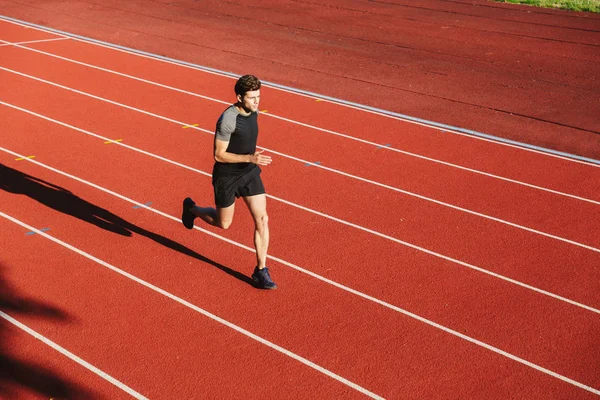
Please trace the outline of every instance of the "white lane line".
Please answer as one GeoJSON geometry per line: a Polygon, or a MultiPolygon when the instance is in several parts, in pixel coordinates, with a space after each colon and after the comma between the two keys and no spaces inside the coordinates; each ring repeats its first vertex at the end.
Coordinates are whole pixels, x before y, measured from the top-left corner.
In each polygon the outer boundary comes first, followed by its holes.
{"type": "MultiPolygon", "coordinates": [[[[349,135],[318,127],[290,119],[284,118],[271,113],[265,113],[264,115],[285,121],[294,124],[352,140],[387,150],[396,152],[452,167],[462,169],[471,172],[509,181],[513,180],[492,174],[451,163],[420,155],[356,137],[349,135]]],[[[170,90],[215,102],[223,104],[230,104],[230,102],[224,101],[185,90],[127,74],[79,61],[40,50],[23,46],[15,46],[26,50],[38,53],[66,61],[131,79],[170,90]]],[[[442,131],[482,140],[492,143],[532,152],[594,167],[600,167],[600,165],[541,151],[500,142],[476,136],[467,134],[444,127],[436,127],[423,123],[395,117],[391,117],[401,121],[436,129],[442,131]]],[[[73,39],[88,44],[98,44],[75,38],[73,39]]],[[[125,53],[137,55],[135,53],[127,52],[125,53]]],[[[379,115],[385,116],[385,114],[375,113],[379,115]]],[[[149,57],[148,58],[156,60],[155,58],[149,57]]],[[[361,108],[352,107],[359,110],[361,108]]],[[[178,65],[176,62],[171,64],[178,65]]],[[[208,71],[198,70],[204,72],[208,71]]],[[[103,47],[107,46],[98,45],[103,47]]]]}
{"type": "MultiPolygon", "coordinates": [[[[15,74],[69,91],[92,98],[147,115],[174,123],[184,125],[188,128],[191,128],[214,135],[214,132],[197,126],[199,124],[188,124],[157,114],[140,109],[86,92],[63,85],[4,67],[0,66],[0,70],[15,74]]],[[[600,201],[594,200],[527,183],[520,181],[507,178],[477,170],[457,165],[415,154],[396,149],[392,149],[398,152],[451,167],[519,185],[582,201],[600,205],[600,201]]],[[[274,117],[308,127],[310,126],[299,122],[295,122],[282,117],[274,116],[274,117]]],[[[287,158],[298,160],[284,153],[277,153],[273,150],[265,149],[287,158]]],[[[357,140],[377,146],[381,146],[376,143],[365,141],[361,139],[357,140]]],[[[343,136],[345,135],[332,132],[331,133],[343,136]]],[[[321,128],[312,127],[316,130],[321,128]]],[[[383,146],[384,148],[389,149],[389,147],[383,146]]]]}
{"type": "Polygon", "coordinates": [[[57,32],[42,26],[29,23],[29,25],[21,22],[17,22],[17,20],[11,20],[5,18],[11,18],[1,15],[0,16],[0,20],[3,22],[9,23],[20,26],[26,29],[26,30],[30,29],[46,33],[47,34],[51,34],[60,37],[72,39],[72,36],[68,36],[71,34],[59,33],[57,32]]]}
{"type": "MultiPolygon", "coordinates": [[[[393,241],[424,252],[435,257],[452,262],[499,279],[567,303],[579,307],[600,315],[600,310],[541,289],[464,262],[410,244],[365,228],[361,228],[364,230],[386,239],[393,241]]],[[[32,159],[26,160],[46,169],[92,187],[128,202],[141,208],[144,208],[176,222],[181,223],[180,219],[138,202],[127,197],[85,180],[32,159]]],[[[268,254],[269,258],[298,271],[306,274],[337,287],[363,297],[392,309],[397,310],[395,306],[342,285],[275,256],[268,254]]],[[[213,237],[254,253],[255,249],[229,239],[194,225],[194,228],[213,237]]],[[[326,215],[316,212],[317,214],[333,220],[342,223],[361,229],[360,227],[326,215]]],[[[3,151],[14,156],[20,156],[19,153],[0,147],[0,151],[3,151]]],[[[192,170],[192,168],[183,166],[186,168],[192,170]]],[[[299,207],[308,211],[309,209],[299,207]]]]}
{"type": "MultiPolygon", "coordinates": [[[[270,83],[264,85],[273,89],[299,96],[330,103],[342,107],[416,125],[494,144],[556,158],[567,161],[575,162],[595,167],[600,167],[598,160],[591,159],[515,141],[491,135],[418,118],[347,101],[280,85],[270,83]]],[[[133,49],[129,49],[118,45],[98,41],[80,36],[71,36],[72,39],[86,44],[93,45],[128,54],[185,68],[234,80],[238,79],[238,76],[183,61],[170,59],[166,57],[133,49]]],[[[417,157],[427,158],[416,154],[385,146],[382,146],[384,150],[396,151],[417,157]]],[[[432,159],[429,161],[444,163],[443,161],[432,159]]],[[[349,138],[359,140],[361,139],[349,135],[349,138]]],[[[449,165],[454,166],[454,164],[447,163],[449,165]]],[[[328,131],[335,134],[339,133],[328,131]]],[[[317,129],[323,128],[313,127],[317,129]]]]}
{"type": "MultiPolygon", "coordinates": [[[[40,334],[14,318],[0,310],[0,316],[4,319],[42,342],[80,365],[104,379],[120,389],[126,392],[136,399],[147,399],[147,398],[129,387],[113,377],[67,350],[51,340],[40,334]]],[[[24,224],[1,212],[0,215],[22,226],[26,226],[24,224]]],[[[38,231],[34,228],[38,233],[43,233],[42,231],[38,231]]]]}
{"type": "MultiPolygon", "coordinates": [[[[568,161],[581,163],[589,166],[600,167],[600,161],[583,157],[514,141],[491,135],[421,119],[342,100],[279,85],[272,83],[264,84],[268,87],[302,97],[328,102],[340,106],[404,122],[487,142],[494,144],[527,151],[568,161]]],[[[12,19],[0,15],[0,20],[28,28],[32,27],[46,33],[60,34],[73,40],[124,53],[189,69],[230,79],[237,79],[236,75],[178,60],[170,59],[166,57],[92,39],[66,32],[57,31],[49,28],[12,19]]],[[[387,150],[403,152],[397,149],[388,148],[387,150]]],[[[188,93],[201,97],[200,95],[193,93],[188,93]]],[[[359,139],[350,135],[351,139],[359,139]]],[[[52,54],[47,55],[60,57],[52,54]]],[[[171,88],[175,91],[180,89],[171,88]]],[[[27,50],[36,50],[27,48],[27,50]]]]}
{"type": "MultiPolygon", "coordinates": [[[[573,198],[579,200],[589,202],[600,205],[600,201],[593,200],[540,186],[501,176],[452,163],[440,160],[414,153],[362,139],[316,127],[303,123],[290,120],[286,118],[274,115],[269,113],[269,115],[275,118],[313,129],[323,131],[338,136],[346,137],[356,141],[375,146],[380,149],[392,151],[420,159],[457,169],[492,178],[535,189],[559,195],[573,198]]],[[[456,133],[452,131],[447,132],[456,133]]]]}
{"type": "MultiPolygon", "coordinates": [[[[600,253],[600,249],[575,241],[541,231],[498,218],[447,203],[381,183],[350,174],[302,159],[287,155],[261,146],[256,146],[259,148],[305,164],[309,164],[349,178],[382,187],[397,192],[453,209],[506,225],[560,241],[596,252],[600,253]]],[[[49,121],[107,141],[113,140],[82,129],[20,107],[1,101],[1,104],[35,116],[49,121]]],[[[168,118],[154,114],[125,105],[91,95],[70,88],[68,89],[78,93],[83,94],[142,113],[180,125],[189,125],[189,129],[195,129],[215,135],[210,131],[168,118]]],[[[135,151],[181,166],[181,164],[175,162],[125,144],[114,142],[135,151]]],[[[31,78],[38,80],[40,78],[31,78]]],[[[0,67],[1,70],[6,68],[0,67]]]]}
{"type": "MultiPolygon", "coordinates": [[[[600,314],[600,310],[552,293],[504,276],[482,268],[410,243],[384,234],[311,209],[291,202],[271,195],[266,195],[270,198],[340,223],[363,231],[425,253],[489,275],[505,281],[576,306],[600,314]]],[[[120,142],[113,142],[116,144],[154,158],[206,176],[211,177],[212,175],[208,173],[151,153],[136,148],[120,142]]],[[[12,107],[57,124],[78,131],[105,141],[110,139],[64,123],[40,115],[0,101],[0,103],[12,107]]],[[[84,180],[73,176],[31,159],[26,160],[58,173],[105,191],[107,190],[84,180]]],[[[0,147],[0,150],[16,156],[23,159],[23,156],[10,150],[0,147]]],[[[282,263],[290,266],[294,265],[283,260],[269,255],[269,257],[282,263]]],[[[227,241],[229,240],[220,236],[215,236],[227,241]]],[[[248,248],[247,249],[254,251],[254,249],[248,248]]],[[[112,195],[117,195],[109,191],[112,195]]],[[[168,216],[173,219],[178,220],[178,219],[168,216]]],[[[212,235],[209,231],[204,231],[208,233],[212,235]]]]}
{"type": "MultiPolygon", "coordinates": [[[[223,319],[157,287],[135,276],[117,268],[99,259],[26,224],[0,211],[1,216],[43,236],[50,240],[63,246],[110,269],[155,291],[218,322],[278,351],[355,389],[374,398],[380,397],[345,379],[293,353],[223,319]]],[[[598,390],[533,363],[500,349],[451,329],[420,316],[367,295],[324,278],[319,277],[324,281],[353,294],[385,306],[395,311],[471,343],[486,349],[543,373],[590,392],[600,394],[598,390]]],[[[159,211],[123,196],[117,195],[127,201],[132,202],[151,211],[175,220],[180,221],[159,211]]],[[[216,237],[218,236],[195,226],[193,228],[216,237]]],[[[246,246],[240,245],[249,250],[253,250],[246,246]]],[[[231,243],[238,244],[227,239],[231,243]]],[[[301,271],[301,268],[294,268],[301,271]]],[[[312,276],[319,276],[311,273],[312,276]]]]}
{"type": "Polygon", "coordinates": [[[110,264],[50,235],[0,211],[1,216],[31,231],[33,231],[58,244],[117,273],[177,302],[182,305],[191,309],[219,323],[244,335],[285,355],[323,374],[348,386],[365,395],[374,399],[383,399],[382,397],[312,362],[282,347],[230,322],[160,288],[110,264]]]}
{"type": "Polygon", "coordinates": [[[45,39],[20,42],[9,42],[2,40],[0,40],[3,44],[0,44],[0,47],[6,46],[10,46],[21,45],[39,43],[57,41],[62,40],[66,40],[71,39],[68,37],[63,37],[59,38],[45,39]]]}

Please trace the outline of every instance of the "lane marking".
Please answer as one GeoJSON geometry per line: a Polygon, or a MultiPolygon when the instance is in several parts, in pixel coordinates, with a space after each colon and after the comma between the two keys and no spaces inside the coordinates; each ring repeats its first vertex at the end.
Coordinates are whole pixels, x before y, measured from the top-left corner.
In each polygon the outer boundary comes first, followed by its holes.
{"type": "MultiPolygon", "coordinates": [[[[506,225],[570,244],[596,252],[600,253],[600,249],[572,240],[514,223],[495,217],[431,198],[368,179],[353,175],[345,172],[321,165],[299,158],[287,155],[258,145],[257,148],[265,150],[281,156],[290,159],[335,173],[343,176],[387,189],[449,208],[506,225]]],[[[110,139],[42,115],[26,109],[1,101],[0,104],[25,112],[38,117],[83,133],[99,138],[110,141],[110,139]]],[[[136,111],[179,124],[183,124],[182,122],[173,120],[166,117],[159,116],[142,110],[135,109],[129,106],[121,105],[122,107],[136,111]]],[[[115,143],[156,158],[160,157],[131,146],[127,146],[121,143],[115,143]]],[[[195,127],[191,128],[215,135],[210,131],[200,128],[195,127]]],[[[592,200],[586,200],[589,202],[600,205],[600,202],[592,200]]],[[[110,100],[102,99],[110,103],[116,103],[110,100]]],[[[81,93],[74,89],[69,89],[77,93],[81,93]]],[[[35,80],[41,80],[38,78],[32,78],[35,80]]],[[[91,98],[97,96],[89,95],[91,98]]],[[[5,69],[0,66],[0,70],[5,69]]],[[[56,84],[52,85],[61,86],[56,84]]]]}
{"type": "MultiPolygon", "coordinates": [[[[583,157],[541,148],[501,138],[496,138],[491,135],[483,134],[470,131],[463,133],[457,128],[447,126],[447,125],[429,122],[428,123],[418,122],[403,118],[394,118],[402,121],[443,131],[485,141],[492,143],[540,154],[547,156],[600,168],[600,160],[594,160],[583,157]]],[[[23,46],[15,45],[16,47],[35,52],[66,61],[128,78],[149,84],[223,104],[230,104],[230,102],[220,100],[141,78],[82,62],[39,50],[23,46]]],[[[360,138],[311,125],[272,114],[265,114],[275,118],[312,129],[353,140],[366,144],[374,146],[380,146],[381,144],[366,140],[360,138]]],[[[387,146],[386,149],[407,155],[457,168],[468,170],[475,173],[480,173],[500,179],[508,179],[450,163],[387,146]]],[[[88,44],[91,42],[79,40],[88,44]]],[[[359,110],[361,109],[357,107],[351,107],[359,110]]]]}
{"type": "MultiPolygon", "coordinates": [[[[40,235],[112,270],[153,290],[220,323],[278,351],[347,385],[361,392],[374,398],[382,398],[361,387],[315,364],[304,358],[258,336],[184,300],[137,277],[113,266],[73,246],[38,230],[40,235]]],[[[600,395],[600,390],[591,387],[538,365],[500,349],[420,316],[357,291],[340,284],[319,276],[320,279],[346,291],[390,308],[404,315],[441,330],[449,334],[486,349],[543,373],[585,390],[600,395]]],[[[34,230],[36,229],[0,211],[0,216],[28,229],[34,230]]],[[[194,229],[207,233],[204,229],[194,226],[194,229]]],[[[151,210],[160,214],[164,214],[157,210],[151,209],[151,210]]],[[[168,217],[180,222],[178,218],[168,217]]],[[[319,275],[311,273],[308,275],[317,276],[319,275]]],[[[125,200],[124,196],[117,195],[125,200]]],[[[210,235],[217,237],[219,235],[212,234],[210,235]]],[[[301,271],[301,268],[294,268],[301,271]]],[[[127,201],[136,202],[128,199],[127,201]]],[[[246,246],[241,246],[250,249],[246,246]]]]}
{"type": "Polygon", "coordinates": [[[43,26],[18,20],[13,18],[2,15],[0,15],[0,20],[3,20],[5,22],[21,26],[27,29],[31,29],[39,31],[46,33],[50,33],[56,36],[66,38],[73,39],[73,37],[64,33],[61,33],[57,31],[53,32],[52,28],[48,28],[43,26]]]}
{"type": "Polygon", "coordinates": [[[197,124],[193,124],[187,125],[182,126],[183,129],[186,129],[192,127],[196,127],[200,125],[196,123],[197,124]]]}
{"type": "MultiPolygon", "coordinates": [[[[214,131],[198,127],[199,124],[188,124],[157,114],[143,110],[121,103],[98,96],[34,76],[0,66],[1,70],[21,76],[69,91],[137,112],[170,122],[188,127],[192,129],[214,135],[214,131]]],[[[416,157],[451,167],[507,182],[534,189],[598,205],[600,205],[600,201],[586,198],[531,184],[468,168],[418,155],[414,155],[416,157]]],[[[258,146],[261,148],[270,151],[283,157],[306,163],[307,161],[273,150],[258,146]]],[[[388,145],[381,145],[374,143],[379,148],[391,149],[388,145]]],[[[367,181],[370,183],[385,187],[386,185],[377,182],[367,181]]],[[[353,175],[349,174],[347,176],[361,179],[365,179],[353,175]]],[[[344,174],[342,171],[332,170],[332,172],[344,174]]],[[[401,153],[407,153],[401,150],[397,151],[401,153]]],[[[410,193],[412,196],[412,192],[406,192],[405,194],[410,193]]],[[[426,196],[422,199],[428,199],[426,196]]],[[[413,155],[412,152],[407,154],[413,155]]]]}
{"type": "MultiPolygon", "coordinates": [[[[0,317],[1,317],[12,324],[45,344],[85,368],[137,399],[143,400],[147,400],[147,398],[108,374],[86,361],[44,336],[7,314],[0,310],[0,317]]],[[[0,215],[22,226],[26,226],[23,224],[18,222],[0,211],[0,215]]],[[[39,235],[48,236],[41,231],[38,231],[39,235]]]]}
{"type": "Polygon", "coordinates": [[[31,156],[21,157],[14,159],[17,161],[21,161],[23,160],[35,158],[35,156],[33,155],[31,156]]]}
{"type": "Polygon", "coordinates": [[[28,229],[32,230],[50,240],[86,258],[146,287],[151,290],[160,294],[215,321],[281,353],[323,374],[348,386],[365,395],[374,399],[383,399],[382,397],[340,376],[313,362],[257,335],[216,315],[209,312],[140,278],[108,263],[86,252],[56,238],[36,229],[25,223],[15,218],[0,211],[0,216],[17,224],[28,229]]]}
{"type": "Polygon", "coordinates": [[[30,44],[47,42],[63,40],[67,40],[71,38],[68,37],[60,37],[62,38],[58,38],[44,39],[36,40],[20,42],[10,42],[2,40],[3,44],[0,44],[0,47],[7,46],[23,45],[30,44]]]}
{"type": "Polygon", "coordinates": [[[378,149],[386,147],[391,147],[391,144],[385,144],[383,145],[377,146],[377,150],[378,149]]]}
{"type": "MultiPolygon", "coordinates": [[[[30,235],[28,236],[34,235],[37,233],[34,231],[28,231],[30,232],[26,232],[25,235],[30,235]]],[[[45,232],[51,229],[49,228],[43,228],[41,229],[40,230],[40,231],[45,232]]]]}
{"type": "MultiPolygon", "coordinates": [[[[582,308],[600,314],[600,310],[591,307],[552,293],[504,276],[485,269],[433,251],[373,230],[329,215],[291,202],[271,195],[266,196],[270,198],[340,223],[363,231],[433,256],[468,268],[525,288],[556,299],[582,308]]],[[[183,168],[200,174],[211,178],[211,174],[188,166],[137,148],[119,142],[118,145],[183,168]]],[[[107,140],[104,137],[40,115],[0,101],[0,103],[23,111],[66,127],[89,135],[98,138],[107,140]]],[[[34,160],[26,160],[39,165],[102,190],[106,190],[86,181],[53,168],[34,160]]],[[[1,147],[0,150],[16,156],[21,155],[1,147]]],[[[276,257],[268,256],[271,258],[280,261],[276,257]]],[[[290,264],[285,261],[281,260],[281,263],[290,264]]],[[[140,203],[133,202],[135,205],[140,203]]],[[[597,248],[596,251],[600,252],[597,248]]]]}
{"type": "Polygon", "coordinates": [[[135,205],[131,208],[135,209],[144,208],[149,208],[147,207],[153,203],[151,202],[147,202],[142,205],[135,205]]]}
{"type": "Polygon", "coordinates": [[[114,140],[109,140],[104,142],[104,144],[106,144],[117,143],[122,142],[123,139],[118,139],[114,140]]]}
{"type": "MultiPolygon", "coordinates": [[[[558,151],[466,129],[414,117],[352,102],[277,84],[264,81],[263,84],[278,90],[299,96],[333,103],[337,105],[420,126],[439,129],[441,131],[491,143],[569,161],[600,168],[600,160],[593,159],[573,154],[558,151]]],[[[62,35],[70,38],[76,41],[148,59],[194,70],[231,79],[238,79],[237,75],[223,71],[199,65],[113,44],[58,30],[0,15],[1,20],[25,27],[32,27],[44,32],[62,35]]],[[[56,55],[48,53],[48,55],[55,57],[61,57],[56,55]]],[[[72,62],[79,63],[78,61],[70,60],[72,62]]],[[[36,50],[23,47],[28,50],[36,50]]],[[[181,89],[171,88],[175,90],[181,89]]],[[[359,140],[358,138],[350,137],[359,140]]]]}
{"type": "MultiPolygon", "coordinates": [[[[502,280],[504,281],[552,298],[581,308],[600,315],[600,310],[524,283],[447,256],[428,250],[380,233],[327,215],[319,212],[313,212],[318,215],[364,231],[389,240],[423,252],[427,254],[468,268],[502,280]]],[[[128,202],[139,206],[181,224],[181,219],[162,212],[154,208],[146,206],[134,200],[88,181],[34,160],[28,160],[32,163],[46,169],[92,187],[128,202]]],[[[344,286],[275,256],[269,254],[267,257],[291,268],[314,277],[315,278],[356,294],[362,297],[370,299],[389,308],[395,309],[395,306],[389,304],[344,286]]],[[[255,249],[229,239],[207,230],[194,226],[194,228],[213,237],[254,253],[255,249]]],[[[190,170],[198,172],[209,177],[211,175],[187,166],[181,165],[183,167],[190,170]]],[[[19,154],[0,146],[0,150],[13,155],[19,154]]],[[[292,206],[294,204],[273,196],[267,196],[281,201],[292,206]]],[[[311,210],[301,206],[297,207],[307,211],[311,210]]]]}

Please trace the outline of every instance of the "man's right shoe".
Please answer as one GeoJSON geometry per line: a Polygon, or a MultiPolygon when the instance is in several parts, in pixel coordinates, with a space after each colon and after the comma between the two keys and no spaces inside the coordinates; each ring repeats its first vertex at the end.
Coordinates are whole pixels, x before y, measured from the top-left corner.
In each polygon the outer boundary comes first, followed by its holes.
{"type": "Polygon", "coordinates": [[[195,202],[189,197],[183,200],[182,221],[183,225],[188,229],[193,229],[194,223],[194,221],[196,217],[190,210],[195,204],[195,202]]]}
{"type": "Polygon", "coordinates": [[[259,270],[256,266],[253,275],[252,273],[252,278],[256,287],[259,288],[272,290],[277,288],[277,286],[272,280],[269,274],[267,267],[259,270]]]}

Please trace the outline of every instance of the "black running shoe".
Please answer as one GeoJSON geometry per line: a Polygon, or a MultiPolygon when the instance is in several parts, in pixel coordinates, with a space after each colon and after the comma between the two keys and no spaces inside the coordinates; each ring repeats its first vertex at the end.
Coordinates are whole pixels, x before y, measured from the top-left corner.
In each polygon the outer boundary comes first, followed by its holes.
{"type": "Polygon", "coordinates": [[[253,275],[252,273],[252,278],[257,288],[266,289],[272,290],[277,288],[277,286],[272,280],[269,274],[267,267],[259,270],[256,266],[253,275]]]}
{"type": "Polygon", "coordinates": [[[195,203],[192,199],[188,197],[188,198],[184,199],[183,203],[182,220],[183,225],[188,229],[193,229],[194,223],[194,221],[196,217],[190,210],[191,207],[195,205],[195,203]]]}

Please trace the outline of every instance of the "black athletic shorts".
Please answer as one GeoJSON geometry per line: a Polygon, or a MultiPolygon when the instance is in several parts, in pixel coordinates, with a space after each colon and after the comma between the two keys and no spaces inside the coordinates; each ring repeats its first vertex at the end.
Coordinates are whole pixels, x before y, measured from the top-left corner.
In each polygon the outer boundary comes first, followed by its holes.
{"type": "Polygon", "coordinates": [[[266,193],[265,189],[262,181],[260,177],[261,168],[254,168],[244,174],[239,176],[216,176],[213,173],[213,183],[215,203],[217,207],[223,208],[231,206],[235,202],[235,198],[252,196],[266,193]]]}

